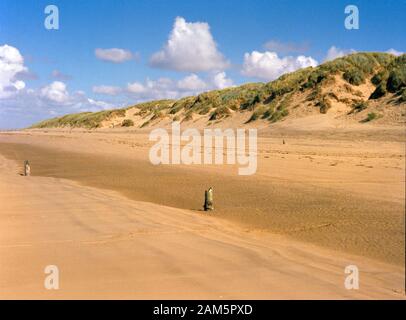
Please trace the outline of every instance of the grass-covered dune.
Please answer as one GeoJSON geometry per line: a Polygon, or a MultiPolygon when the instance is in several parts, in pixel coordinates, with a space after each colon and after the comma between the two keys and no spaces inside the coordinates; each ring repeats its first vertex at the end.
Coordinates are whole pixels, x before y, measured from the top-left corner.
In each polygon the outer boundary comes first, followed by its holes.
{"type": "MultiPolygon", "coordinates": [[[[120,109],[95,112],[87,112],[49,119],[33,125],[31,128],[55,128],[60,127],[83,128],[91,129],[104,127],[104,123],[119,118],[122,126],[130,127],[136,125],[132,119],[126,119],[129,110],[136,110],[136,115],[144,120],[138,127],[143,127],[165,118],[175,121],[188,121],[197,117],[206,116],[208,122],[221,120],[231,116],[237,112],[250,112],[248,123],[260,119],[275,122],[287,117],[293,109],[299,108],[304,105],[312,105],[319,113],[327,113],[334,102],[345,103],[352,108],[352,113],[361,111],[368,108],[369,101],[383,100],[382,103],[401,104],[406,102],[406,55],[396,56],[385,53],[355,53],[332,61],[326,62],[314,68],[310,67],[286,74],[274,81],[267,83],[252,83],[220,90],[215,90],[177,100],[162,100],[146,102],[120,109]],[[342,79],[344,83],[344,89],[352,95],[343,97],[340,92],[329,91],[324,88],[338,86],[337,79],[342,79]],[[366,98],[359,94],[357,88],[366,84],[373,86],[373,90],[366,98]],[[392,99],[383,99],[389,95],[392,99]]],[[[369,118],[374,119],[374,115],[369,118]]]]}

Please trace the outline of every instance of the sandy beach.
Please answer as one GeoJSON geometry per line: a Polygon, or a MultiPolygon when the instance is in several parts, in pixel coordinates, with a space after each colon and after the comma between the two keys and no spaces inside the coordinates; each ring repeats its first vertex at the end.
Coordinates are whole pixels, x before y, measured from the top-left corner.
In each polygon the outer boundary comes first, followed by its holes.
{"type": "Polygon", "coordinates": [[[1,170],[0,174],[1,254],[3,262],[0,273],[1,298],[40,298],[260,298],[403,298],[404,294],[404,143],[401,130],[342,132],[334,138],[325,131],[308,135],[304,132],[262,132],[259,141],[258,173],[253,177],[237,176],[235,166],[152,166],[148,159],[149,142],[147,132],[75,131],[50,130],[44,131],[9,132],[0,134],[1,170]],[[61,290],[52,292],[44,289],[44,267],[50,264],[58,265],[61,270],[61,290]],[[352,263],[360,268],[361,289],[349,291],[344,288],[344,268],[352,263]],[[216,211],[208,215],[202,211],[203,191],[210,186],[215,190],[216,211]],[[32,166],[32,177],[20,177],[22,162],[28,158],[32,166]],[[282,136],[287,142],[284,146],[281,142],[282,136]]]}
{"type": "Polygon", "coordinates": [[[142,300],[133,310],[138,317],[232,316],[273,317],[273,306],[257,305],[255,300],[406,300],[406,50],[404,38],[406,2],[363,1],[353,4],[342,1],[253,1],[77,1],[59,0],[49,4],[39,1],[0,0],[0,300],[142,300]]]}

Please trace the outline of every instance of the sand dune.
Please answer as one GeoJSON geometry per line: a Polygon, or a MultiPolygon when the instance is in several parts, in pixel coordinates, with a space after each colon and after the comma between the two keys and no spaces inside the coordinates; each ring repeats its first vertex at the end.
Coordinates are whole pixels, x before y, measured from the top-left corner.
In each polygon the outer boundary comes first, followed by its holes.
{"type": "Polygon", "coordinates": [[[0,254],[2,261],[0,268],[0,298],[241,298],[402,298],[403,276],[402,268],[359,257],[332,251],[262,232],[248,232],[236,225],[217,218],[188,210],[177,209],[150,203],[130,200],[114,192],[81,186],[63,179],[44,177],[21,177],[17,164],[0,157],[0,254]],[[360,290],[344,290],[344,267],[355,263],[360,269],[361,285],[360,290]],[[43,283],[45,278],[44,269],[46,265],[57,265],[60,272],[60,289],[56,291],[45,290],[43,283]]]}

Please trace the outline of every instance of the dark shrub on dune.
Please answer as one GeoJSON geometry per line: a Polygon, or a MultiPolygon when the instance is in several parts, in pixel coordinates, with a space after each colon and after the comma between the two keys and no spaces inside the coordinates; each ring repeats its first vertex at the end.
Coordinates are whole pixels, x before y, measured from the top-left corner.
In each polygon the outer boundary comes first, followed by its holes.
{"type": "Polygon", "coordinates": [[[387,87],[388,91],[393,93],[396,92],[401,89],[401,88],[406,86],[406,65],[402,67],[396,68],[390,72],[387,84],[387,87]]]}
{"type": "Polygon", "coordinates": [[[123,121],[121,125],[123,126],[121,127],[129,127],[134,126],[134,124],[133,120],[129,119],[127,119],[123,120],[123,121]]]}
{"type": "Polygon", "coordinates": [[[369,98],[370,99],[377,99],[385,95],[387,92],[385,85],[381,84],[379,85],[378,85],[374,92],[373,92],[369,98]]]}
{"type": "Polygon", "coordinates": [[[346,81],[353,85],[358,85],[362,84],[365,80],[365,74],[360,69],[356,69],[352,68],[345,72],[344,71],[343,77],[346,81]]]}

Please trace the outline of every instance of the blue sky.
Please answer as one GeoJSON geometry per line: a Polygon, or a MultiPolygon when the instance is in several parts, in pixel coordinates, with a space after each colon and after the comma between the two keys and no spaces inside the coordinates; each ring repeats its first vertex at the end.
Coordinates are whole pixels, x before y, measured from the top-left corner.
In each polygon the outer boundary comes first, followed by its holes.
{"type": "Polygon", "coordinates": [[[328,1],[212,0],[134,1],[106,0],[66,1],[1,0],[0,5],[0,128],[13,128],[26,126],[38,120],[72,112],[103,109],[157,98],[175,98],[207,90],[254,81],[269,81],[286,72],[323,62],[327,57],[332,58],[355,51],[386,51],[390,49],[405,53],[406,1],[328,1]],[[359,8],[359,30],[347,30],[344,26],[344,9],[350,3],[359,8]],[[59,8],[59,30],[47,30],[44,26],[45,15],[44,8],[51,3],[59,8]]]}

